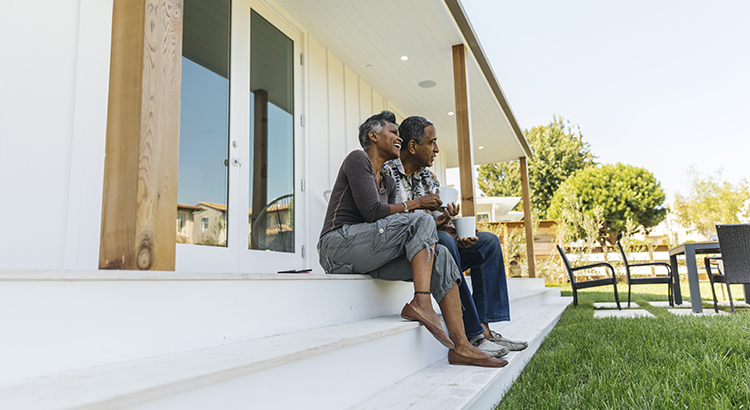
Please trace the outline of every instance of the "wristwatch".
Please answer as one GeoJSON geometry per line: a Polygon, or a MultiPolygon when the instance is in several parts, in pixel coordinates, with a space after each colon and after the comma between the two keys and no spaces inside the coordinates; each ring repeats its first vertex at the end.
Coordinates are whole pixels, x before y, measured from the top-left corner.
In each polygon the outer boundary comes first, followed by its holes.
{"type": "Polygon", "coordinates": [[[404,211],[402,212],[407,213],[409,212],[408,206],[406,201],[401,202],[404,204],[404,211]]]}

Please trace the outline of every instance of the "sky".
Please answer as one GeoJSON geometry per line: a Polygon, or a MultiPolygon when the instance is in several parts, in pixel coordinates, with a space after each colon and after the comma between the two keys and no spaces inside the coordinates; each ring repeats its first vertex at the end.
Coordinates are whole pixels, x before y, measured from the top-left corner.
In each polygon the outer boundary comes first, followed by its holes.
{"type": "Polygon", "coordinates": [[[646,168],[660,181],[670,202],[676,192],[688,193],[686,170],[691,164],[706,175],[723,168],[723,179],[735,183],[742,178],[750,179],[750,68],[750,0],[692,1],[657,0],[643,1],[461,0],[521,128],[526,129],[551,123],[553,116],[562,117],[579,128],[600,163],[623,163],[646,168]]]}

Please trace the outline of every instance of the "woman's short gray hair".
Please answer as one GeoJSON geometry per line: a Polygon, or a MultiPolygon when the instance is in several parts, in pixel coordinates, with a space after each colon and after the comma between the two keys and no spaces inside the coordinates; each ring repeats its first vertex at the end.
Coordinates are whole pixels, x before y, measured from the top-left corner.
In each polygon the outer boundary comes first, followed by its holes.
{"type": "Polygon", "coordinates": [[[387,122],[390,122],[397,126],[395,114],[393,112],[385,110],[378,114],[376,114],[370,117],[361,124],[359,128],[359,141],[363,149],[366,151],[370,143],[369,134],[371,132],[379,133],[384,125],[385,126],[387,122]]]}

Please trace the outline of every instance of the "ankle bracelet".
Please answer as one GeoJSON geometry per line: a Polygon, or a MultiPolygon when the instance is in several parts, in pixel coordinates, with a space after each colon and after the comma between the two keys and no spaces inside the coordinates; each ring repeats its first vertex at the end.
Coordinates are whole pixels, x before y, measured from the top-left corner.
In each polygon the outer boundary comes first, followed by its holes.
{"type": "Polygon", "coordinates": [[[428,295],[432,294],[428,291],[415,291],[414,294],[416,295],[418,294],[428,295]]]}

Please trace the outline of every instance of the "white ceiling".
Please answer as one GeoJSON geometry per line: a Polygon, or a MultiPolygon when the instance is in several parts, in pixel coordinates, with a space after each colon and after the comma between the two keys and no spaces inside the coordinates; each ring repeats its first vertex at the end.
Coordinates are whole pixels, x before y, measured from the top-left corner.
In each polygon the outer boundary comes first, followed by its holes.
{"type": "MultiPolygon", "coordinates": [[[[468,43],[446,4],[440,0],[278,0],[278,4],[308,30],[314,38],[406,115],[421,115],[434,122],[438,131],[439,143],[448,167],[458,166],[455,116],[447,115],[454,107],[452,45],[468,43]],[[434,80],[438,85],[429,89],[418,87],[419,81],[434,80]],[[410,57],[407,61],[400,60],[403,55],[410,57]]],[[[475,57],[469,52],[469,67],[472,132],[475,164],[513,160],[527,155],[523,147],[526,143],[518,127],[514,130],[515,119],[507,116],[475,57]]]]}

